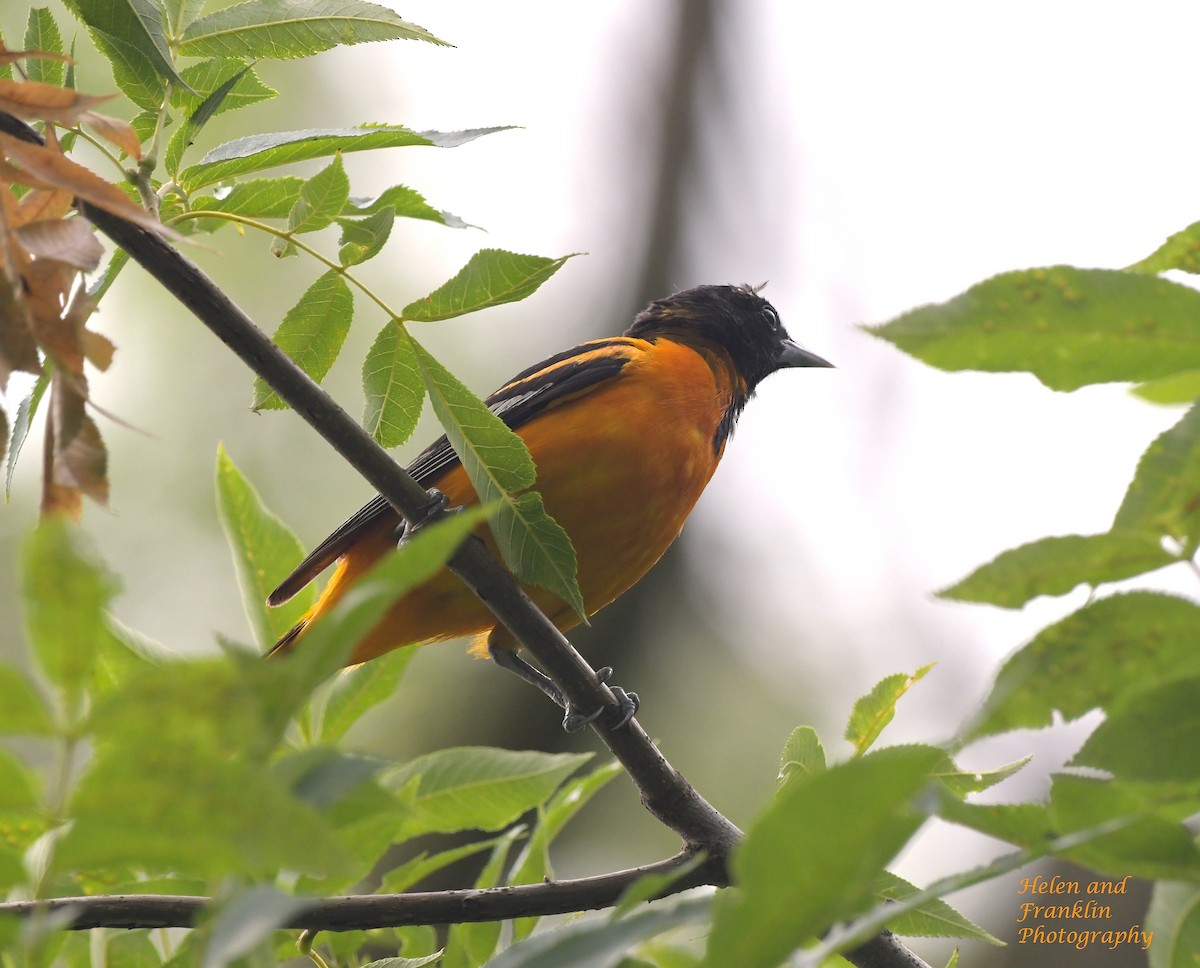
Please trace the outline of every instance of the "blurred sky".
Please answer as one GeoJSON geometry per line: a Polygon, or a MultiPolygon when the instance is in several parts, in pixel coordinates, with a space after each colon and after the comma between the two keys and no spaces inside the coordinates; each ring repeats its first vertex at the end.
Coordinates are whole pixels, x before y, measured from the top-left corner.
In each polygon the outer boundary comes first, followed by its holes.
{"type": "MultiPolygon", "coordinates": [[[[1200,139],[1179,109],[1191,101],[1199,8],[1189,3],[812,3],[750,0],[726,5],[717,25],[727,85],[738,97],[732,125],[701,125],[698,164],[706,188],[690,200],[689,233],[675,285],[771,281],[766,291],[795,338],[838,364],[835,371],[794,371],[769,379],[745,413],[722,467],[689,524],[686,551],[697,610],[735,645],[734,671],[787,714],[759,737],[760,803],[789,724],[816,724],[833,756],[848,752],[839,737],[852,701],[882,676],[937,660],[938,667],[905,701],[889,739],[939,741],[953,735],[980,702],[1002,656],[1084,599],[1041,600],[1019,613],[940,602],[930,595],[1005,548],[1048,534],[1105,530],[1142,449],[1179,414],[1138,402],[1116,385],[1057,395],[1025,375],[940,374],[855,328],[949,296],[1000,270],[1057,263],[1114,268],[1136,261],[1200,214],[1195,177],[1200,139]]],[[[346,160],[357,194],[404,181],[488,233],[399,225],[386,257],[365,273],[397,307],[437,286],[484,244],[549,256],[583,251],[529,302],[417,332],[483,394],[530,361],[579,340],[619,331],[629,320],[608,315],[637,271],[634,230],[648,219],[649,187],[642,169],[675,5],[614,0],[592,4],[412,1],[399,12],[455,44],[455,50],[410,43],[357,47],[296,64],[259,66],[283,92],[289,127],[381,120],[443,130],[509,123],[523,126],[453,150],[414,149],[346,160]]],[[[213,630],[247,638],[212,505],[213,452],[218,438],[310,545],[352,511],[367,493],[294,418],[248,413],[249,379],[162,296],[129,282],[103,310],[101,325],[126,351],[94,385],[97,400],[148,433],[106,429],[114,454],[112,512],[87,512],[102,552],[126,578],[118,613],[133,625],[184,650],[211,648],[213,630]]],[[[276,274],[259,239],[238,242],[230,233],[196,256],[268,329],[315,272],[295,259],[276,274]]],[[[967,755],[970,766],[993,767],[1037,747],[1038,763],[1012,796],[1031,796],[1081,733],[1068,730],[1061,743],[1021,736],[967,755]]],[[[919,881],[964,866],[965,839],[936,831],[906,855],[900,870],[919,881]]],[[[362,406],[356,368],[380,321],[364,315],[329,384],[354,413],[362,406]]],[[[4,576],[35,504],[35,459],[27,459],[16,499],[0,520],[4,576]]],[[[721,776],[707,751],[728,747],[701,734],[684,772],[721,776]]],[[[715,710],[703,730],[730,731],[712,695],[691,697],[715,710]]],[[[1158,584],[1193,592],[1193,585],[1167,572],[1158,584]]],[[[648,720],[653,735],[671,736],[670,724],[648,720]]],[[[260,124],[251,110],[231,134],[260,124]]],[[[16,635],[12,607],[3,634],[16,635]]]]}

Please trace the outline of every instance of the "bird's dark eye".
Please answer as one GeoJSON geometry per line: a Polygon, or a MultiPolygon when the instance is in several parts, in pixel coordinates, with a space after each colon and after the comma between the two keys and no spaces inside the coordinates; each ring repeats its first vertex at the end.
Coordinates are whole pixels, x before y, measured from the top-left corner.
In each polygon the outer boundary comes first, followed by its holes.
{"type": "Polygon", "coordinates": [[[778,331],[782,326],[781,320],[775,308],[768,303],[763,306],[762,313],[772,331],[778,331]]]}

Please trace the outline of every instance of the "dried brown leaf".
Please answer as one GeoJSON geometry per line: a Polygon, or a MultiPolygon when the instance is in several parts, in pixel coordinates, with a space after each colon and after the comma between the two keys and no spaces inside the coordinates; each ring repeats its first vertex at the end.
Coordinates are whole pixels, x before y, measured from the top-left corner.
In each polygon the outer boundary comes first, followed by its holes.
{"type": "Polygon", "coordinates": [[[42,188],[28,191],[20,200],[13,225],[22,225],[39,220],[61,218],[71,211],[73,203],[73,197],[70,192],[59,189],[49,189],[42,188]]]}
{"type": "Polygon", "coordinates": [[[0,77],[0,109],[20,118],[45,121],[66,125],[74,125],[94,106],[109,100],[116,95],[89,95],[55,85],[32,81],[18,81],[0,77]]]}
{"type": "Polygon", "coordinates": [[[52,189],[56,186],[34,177],[28,172],[4,161],[0,161],[0,180],[9,185],[21,185],[33,188],[52,189]]]}
{"type": "Polygon", "coordinates": [[[103,505],[108,503],[107,456],[106,449],[97,426],[90,416],[83,413],[77,432],[67,446],[59,449],[55,459],[53,479],[55,484],[62,488],[73,488],[103,505]]]}
{"type": "Polygon", "coordinates": [[[42,349],[53,357],[59,369],[82,377],[83,369],[83,355],[76,324],[67,318],[65,312],[77,273],[74,267],[56,260],[44,258],[31,262],[23,274],[25,285],[25,301],[32,316],[32,327],[35,338],[42,349]]]}
{"type": "Polygon", "coordinates": [[[113,343],[106,336],[91,330],[83,329],[80,335],[81,343],[86,359],[99,370],[104,371],[110,366],[116,349],[113,343]]]}
{"type": "Polygon", "coordinates": [[[141,144],[133,128],[128,122],[92,111],[87,111],[80,116],[80,120],[86,123],[95,130],[98,135],[116,146],[134,159],[141,159],[141,144]]]}
{"type": "Polygon", "coordinates": [[[91,224],[81,218],[36,221],[20,227],[14,233],[20,244],[36,258],[56,260],[86,272],[95,271],[105,250],[95,235],[91,224]]]}
{"type": "Polygon", "coordinates": [[[77,520],[82,514],[82,494],[78,489],[58,484],[55,479],[55,471],[57,448],[57,421],[55,414],[60,409],[57,403],[57,398],[60,394],[57,373],[51,384],[50,412],[45,422],[42,468],[42,498],[40,511],[43,517],[54,515],[64,515],[77,520]]]}
{"type": "MultiPolygon", "coordinates": [[[[49,423],[53,423],[53,439],[51,451],[51,469],[49,484],[56,489],[56,497],[63,497],[62,492],[74,491],[88,496],[102,504],[107,504],[108,492],[106,450],[96,424],[85,411],[86,397],[71,379],[63,379],[62,371],[56,371],[53,377],[49,423]]],[[[72,506],[78,506],[78,497],[67,501],[72,506]]]]}
{"type": "Polygon", "coordinates": [[[63,54],[40,50],[7,51],[2,40],[0,40],[0,65],[11,64],[21,60],[30,59],[49,59],[67,63],[75,63],[72,58],[63,54]]]}
{"type": "Polygon", "coordinates": [[[36,187],[58,187],[71,192],[78,199],[82,199],[141,227],[159,234],[177,238],[176,233],[168,229],[133,201],[118,187],[64,156],[52,141],[42,146],[31,144],[0,131],[0,152],[20,165],[21,182],[36,187]]]}
{"type": "Polygon", "coordinates": [[[37,352],[37,346],[28,323],[28,316],[20,302],[6,301],[5,287],[0,283],[0,393],[6,392],[9,376],[16,370],[37,374],[41,372],[40,359],[37,352]]]}
{"type": "MultiPolygon", "coordinates": [[[[28,263],[28,257],[4,229],[7,223],[5,218],[0,224],[0,310],[0,393],[5,392],[9,377],[15,369],[40,374],[41,369],[29,306],[25,298],[21,271],[28,263]]],[[[0,213],[7,215],[8,204],[0,204],[0,213]]],[[[3,192],[0,192],[0,202],[4,202],[3,192]]]]}

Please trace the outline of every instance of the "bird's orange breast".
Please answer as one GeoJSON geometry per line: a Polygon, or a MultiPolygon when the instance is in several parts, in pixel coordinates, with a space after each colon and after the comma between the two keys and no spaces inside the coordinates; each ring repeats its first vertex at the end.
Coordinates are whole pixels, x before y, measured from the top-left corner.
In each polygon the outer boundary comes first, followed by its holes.
{"type": "MultiPolygon", "coordinates": [[[[712,367],[697,351],[666,339],[642,345],[616,377],[553,405],[518,429],[537,466],[537,485],[548,511],[568,533],[577,553],[579,585],[589,615],[607,605],[641,578],[673,542],[717,466],[721,452],[713,443],[733,393],[722,367],[712,367]]],[[[457,578],[446,571],[401,599],[357,648],[350,661],[361,662],[401,646],[485,632],[495,627],[496,619],[457,578]]],[[[329,608],[346,588],[394,545],[392,537],[383,533],[363,537],[343,558],[311,615],[329,608]]],[[[452,506],[476,503],[475,495],[460,465],[431,483],[448,497],[452,506]]],[[[559,598],[539,588],[526,588],[533,599],[562,630],[574,626],[580,619],[559,598]]],[[[480,534],[495,553],[489,532],[480,534]]]]}

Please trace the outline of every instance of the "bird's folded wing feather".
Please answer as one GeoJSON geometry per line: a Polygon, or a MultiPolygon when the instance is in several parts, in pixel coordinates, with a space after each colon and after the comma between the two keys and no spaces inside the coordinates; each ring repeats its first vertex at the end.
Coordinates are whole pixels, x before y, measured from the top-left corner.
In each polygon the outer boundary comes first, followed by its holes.
{"type": "MultiPolygon", "coordinates": [[[[586,342],[523,371],[484,402],[510,428],[515,430],[556,404],[616,376],[646,345],[643,341],[622,337],[586,342]]],[[[273,606],[286,602],[327,567],[345,554],[363,533],[383,527],[400,528],[401,518],[383,496],[376,495],[317,546],[269,596],[268,603],[273,606]]],[[[445,473],[461,461],[443,434],[416,457],[406,470],[423,487],[430,488],[445,473]]]]}

